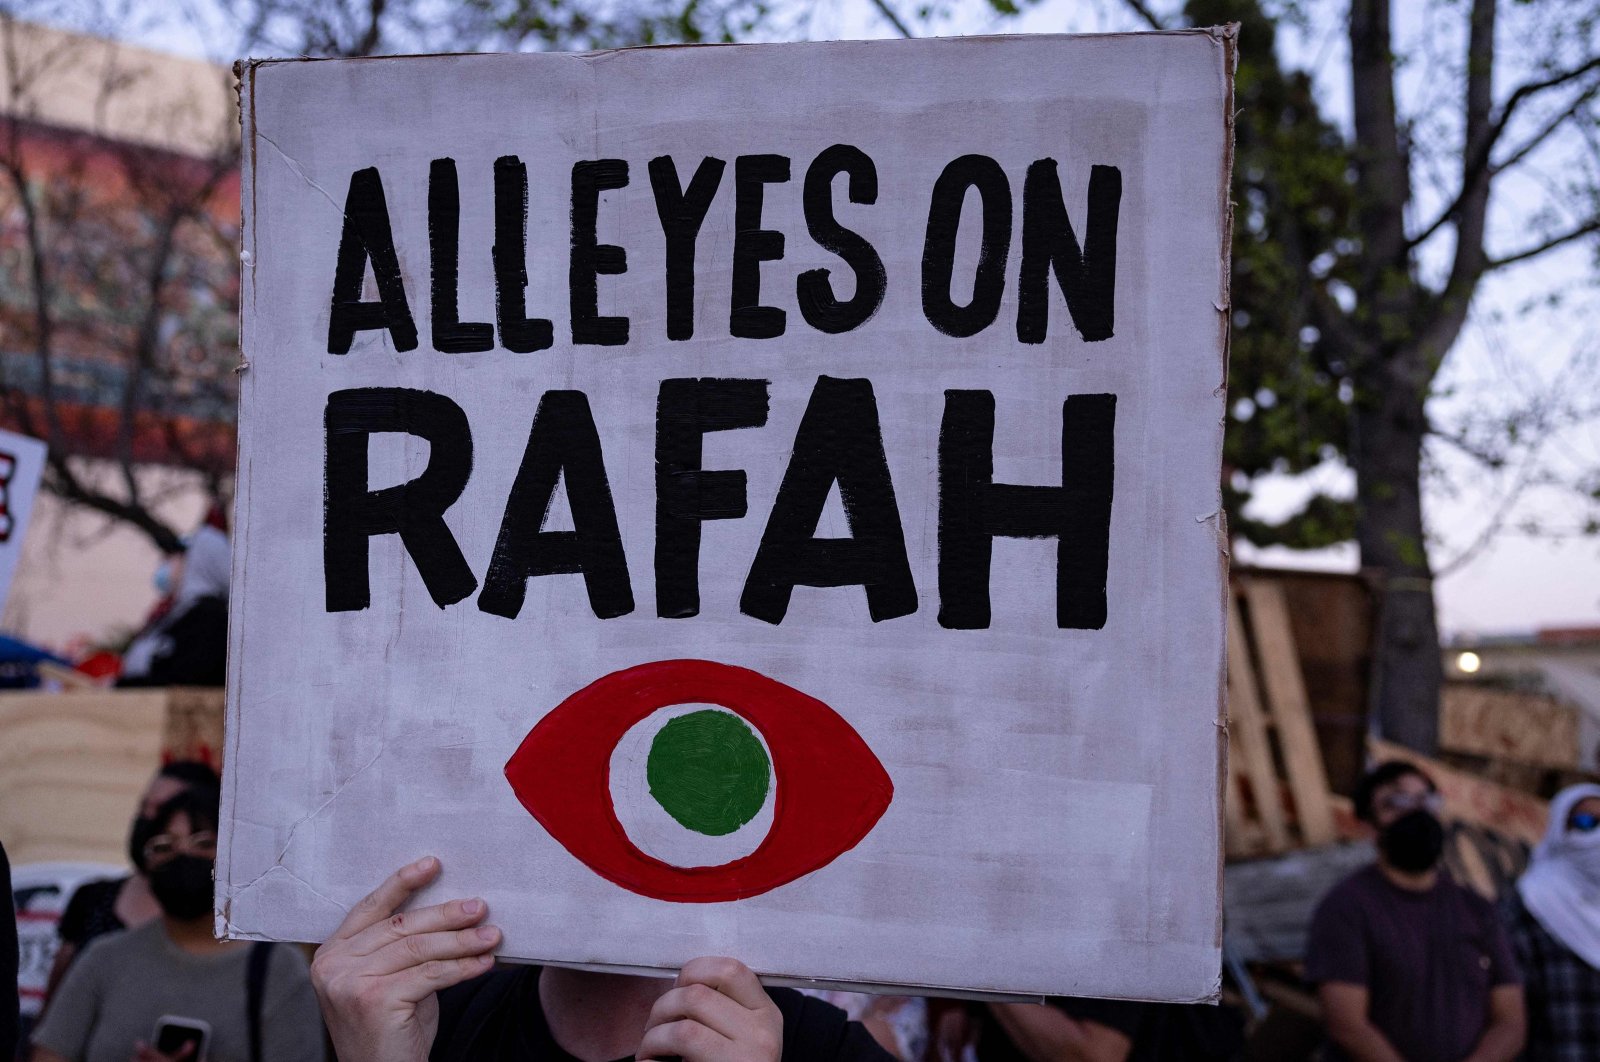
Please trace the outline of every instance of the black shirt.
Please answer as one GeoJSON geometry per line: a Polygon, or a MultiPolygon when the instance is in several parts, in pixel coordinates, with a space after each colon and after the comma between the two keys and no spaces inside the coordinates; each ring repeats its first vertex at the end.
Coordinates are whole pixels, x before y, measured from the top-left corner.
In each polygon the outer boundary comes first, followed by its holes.
{"type": "MultiPolygon", "coordinates": [[[[440,1024],[430,1058],[434,1062],[577,1062],[553,1038],[544,1016],[538,990],[539,967],[530,966],[495,970],[440,993],[440,1024]]],[[[777,988],[766,990],[783,1015],[784,1030],[782,1059],[786,1062],[894,1062],[892,1058],[859,1023],[849,1021],[839,1008],[793,990],[777,988]]]]}
{"type": "Polygon", "coordinates": [[[127,928],[116,913],[115,906],[122,887],[129,879],[125,877],[87,882],[75,889],[57,925],[57,936],[64,943],[71,944],[80,951],[90,942],[100,936],[127,928]]]}
{"type": "MultiPolygon", "coordinates": [[[[1321,901],[1313,918],[1306,952],[1305,979],[1316,984],[1343,983],[1365,987],[1369,992],[1368,1018],[1400,1054],[1412,1062],[1457,1062],[1472,1053],[1489,1024],[1491,992],[1497,987],[1522,983],[1507,935],[1493,906],[1477,894],[1443,876],[1427,891],[1413,891],[1392,884],[1374,864],[1346,878],[1321,901]]],[[[1348,1056],[1331,1044],[1326,1056],[1341,1062],[1348,1056]]]]}

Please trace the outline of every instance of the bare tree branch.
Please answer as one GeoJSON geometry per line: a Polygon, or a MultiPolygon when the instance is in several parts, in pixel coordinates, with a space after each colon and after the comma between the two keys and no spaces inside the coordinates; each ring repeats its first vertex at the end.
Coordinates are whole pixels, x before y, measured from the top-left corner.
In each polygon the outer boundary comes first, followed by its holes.
{"type": "Polygon", "coordinates": [[[1496,470],[1503,468],[1506,462],[1505,454],[1484,447],[1466,438],[1462,434],[1445,431],[1434,425],[1430,425],[1428,431],[1430,437],[1447,443],[1459,452],[1488,468],[1496,470]]]}
{"type": "Polygon", "coordinates": [[[1169,27],[1144,3],[1139,0],[1124,0],[1124,4],[1154,30],[1164,30],[1169,27]]]}
{"type": "Polygon", "coordinates": [[[1492,164],[1491,175],[1497,175],[1517,165],[1550,139],[1563,125],[1577,117],[1579,112],[1600,93],[1600,78],[1574,99],[1568,107],[1564,108],[1542,125],[1536,133],[1532,134],[1519,146],[1502,159],[1492,164]]]}
{"type": "Polygon", "coordinates": [[[1582,77],[1591,72],[1600,71],[1600,54],[1575,67],[1555,74],[1547,78],[1521,85],[1511,93],[1502,109],[1501,115],[1496,124],[1497,133],[1504,130],[1517,107],[1538,94],[1569,83],[1582,77]]]}
{"type": "Polygon", "coordinates": [[[1437,216],[1416,235],[1407,241],[1408,250],[1423,243],[1456,217],[1476,183],[1484,175],[1500,172],[1524,158],[1578,110],[1585,100],[1593,97],[1600,83],[1586,90],[1569,112],[1565,111],[1542,132],[1529,140],[1513,152],[1513,157],[1498,165],[1490,165],[1493,149],[1505,132],[1519,107],[1538,94],[1562,86],[1600,69],[1600,55],[1576,67],[1541,80],[1523,84],[1512,92],[1475,150],[1468,145],[1462,183],[1456,196],[1437,216]]]}
{"type": "MultiPolygon", "coordinates": [[[[212,206],[217,190],[235,168],[221,155],[208,161],[122,142],[107,134],[106,118],[116,97],[139,90],[142,76],[111,43],[22,25],[0,12],[9,116],[0,119],[0,216],[10,216],[6,234],[16,252],[9,277],[23,298],[0,308],[7,316],[0,326],[28,336],[33,369],[23,381],[6,381],[0,402],[14,425],[47,441],[45,486],[70,504],[98,512],[138,529],[163,550],[177,548],[178,535],[155,510],[146,479],[148,428],[168,428],[180,410],[162,409],[150,398],[149,382],[172,377],[163,361],[205,349],[168,334],[167,317],[190,312],[190,293],[214,287],[224,301],[206,311],[223,313],[232,297],[233,253],[199,225],[190,240],[185,227],[212,206]],[[77,66],[93,78],[91,108],[96,116],[83,130],[59,129],[31,120],[53,88],[56,70],[77,66]],[[109,456],[116,479],[105,482],[80,462],[109,456]],[[122,393],[107,400],[106,380],[118,381],[122,393]],[[83,385],[62,375],[68,368],[87,377],[83,385]]],[[[205,366],[185,362],[185,371],[205,375],[205,366]]]]}
{"type": "Polygon", "coordinates": [[[1594,219],[1565,232],[1551,237],[1534,245],[1501,257],[1490,260],[1486,263],[1485,270],[1489,271],[1537,257],[1555,249],[1592,234],[1600,233],[1600,219],[1594,219]]]}
{"type": "Polygon", "coordinates": [[[163,552],[178,552],[182,547],[181,539],[174,531],[159,520],[144,507],[130,504],[86,488],[64,460],[50,459],[48,467],[47,483],[56,494],[69,501],[116,518],[142,530],[163,552]]]}
{"type": "Polygon", "coordinates": [[[917,36],[893,9],[886,0],[871,0],[873,6],[879,13],[903,38],[910,39],[917,36]]]}
{"type": "Polygon", "coordinates": [[[369,56],[377,49],[382,37],[382,29],[381,25],[386,5],[385,0],[369,0],[367,25],[353,52],[354,56],[369,56]]]}

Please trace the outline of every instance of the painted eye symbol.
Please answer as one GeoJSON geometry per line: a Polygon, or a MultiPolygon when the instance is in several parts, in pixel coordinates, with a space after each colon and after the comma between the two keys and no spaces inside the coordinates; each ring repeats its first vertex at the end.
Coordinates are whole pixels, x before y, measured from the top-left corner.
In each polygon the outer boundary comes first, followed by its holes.
{"type": "Polygon", "coordinates": [[[821,868],[862,841],[892,801],[893,785],[885,769],[855,729],[825,703],[757,672],[701,659],[650,662],[610,674],[569,696],[532,729],[504,767],[507,779],[524,808],[570,853],[606,880],[644,896],[678,902],[721,902],[756,896],[821,868]],[[732,835],[770,813],[770,827],[752,852],[711,865],[683,865],[644,851],[630,836],[619,814],[615,773],[625,735],[640,734],[639,725],[669,715],[673,708],[686,709],[655,729],[642,772],[653,814],[669,816],[677,829],[711,838],[732,835]]]}

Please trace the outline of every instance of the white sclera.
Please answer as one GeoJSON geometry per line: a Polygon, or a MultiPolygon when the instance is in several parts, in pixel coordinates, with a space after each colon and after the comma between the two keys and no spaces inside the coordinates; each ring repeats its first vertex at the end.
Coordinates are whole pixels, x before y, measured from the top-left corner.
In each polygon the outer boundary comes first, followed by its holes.
{"type": "MultiPolygon", "coordinates": [[[[688,829],[672,818],[650,793],[647,776],[648,755],[657,733],[673,718],[709,709],[740,717],[719,705],[691,703],[661,708],[630,728],[614,747],[609,764],[609,788],[618,818],[632,843],[647,854],[675,866],[687,868],[718,866],[753,853],[767,836],[773,820],[776,779],[770,776],[766,799],[756,815],[736,831],[723,836],[710,836],[688,829]]],[[[761,743],[771,764],[771,753],[758,729],[750,725],[750,730],[761,743]]]]}

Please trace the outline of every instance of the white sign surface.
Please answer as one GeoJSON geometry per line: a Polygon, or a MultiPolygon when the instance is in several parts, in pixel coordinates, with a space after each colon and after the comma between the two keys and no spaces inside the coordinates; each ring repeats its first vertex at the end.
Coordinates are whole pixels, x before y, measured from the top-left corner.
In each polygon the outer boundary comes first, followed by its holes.
{"type": "Polygon", "coordinates": [[[1232,38],[1199,33],[661,49],[622,52],[260,63],[245,67],[244,353],[220,922],[232,936],[318,940],[394,866],[431,852],[446,870],[428,896],[483,895],[512,958],[665,969],[701,954],[732,954],[765,975],[980,991],[1201,999],[1217,988],[1224,563],[1218,484],[1224,383],[1232,38]]]}
{"type": "Polygon", "coordinates": [[[46,444],[38,439],[8,431],[0,430],[0,606],[4,606],[22,551],[23,541],[43,471],[47,450],[46,444]]]}

